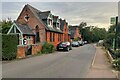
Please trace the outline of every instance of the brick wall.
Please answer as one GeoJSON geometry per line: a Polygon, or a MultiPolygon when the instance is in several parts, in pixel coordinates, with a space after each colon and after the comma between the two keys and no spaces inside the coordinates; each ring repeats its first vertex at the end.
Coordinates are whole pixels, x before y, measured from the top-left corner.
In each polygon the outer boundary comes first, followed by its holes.
{"type": "Polygon", "coordinates": [[[25,53],[27,46],[26,45],[22,46],[23,45],[18,45],[17,48],[17,58],[25,58],[25,53]]]}
{"type": "Polygon", "coordinates": [[[42,44],[35,44],[33,45],[32,46],[32,55],[34,55],[41,51],[42,49],[42,44]]]}
{"type": "MultiPolygon", "coordinates": [[[[25,58],[26,57],[25,53],[27,48],[27,45],[18,45],[17,48],[18,48],[17,51],[17,58],[25,58]]],[[[30,55],[35,55],[36,54],[42,50],[42,44],[36,44],[32,45],[32,54],[30,55]]]]}
{"type": "Polygon", "coordinates": [[[79,31],[79,29],[77,27],[74,35],[74,38],[78,38],[80,36],[79,31]]]}
{"type": "Polygon", "coordinates": [[[39,28],[40,42],[45,42],[46,40],[46,36],[45,25],[40,21],[39,20],[30,9],[26,6],[25,6],[19,16],[17,20],[18,23],[24,24],[28,24],[31,28],[34,33],[36,33],[36,26],[40,27],[39,28]],[[27,22],[25,19],[26,13],[29,17],[29,19],[27,22]]]}

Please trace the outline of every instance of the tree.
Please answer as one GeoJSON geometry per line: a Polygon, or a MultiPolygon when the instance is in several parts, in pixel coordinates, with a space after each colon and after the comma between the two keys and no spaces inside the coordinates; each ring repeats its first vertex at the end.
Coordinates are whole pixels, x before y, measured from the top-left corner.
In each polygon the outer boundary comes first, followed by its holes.
{"type": "Polygon", "coordinates": [[[84,38],[84,29],[86,25],[87,27],[87,23],[85,22],[81,22],[78,27],[79,29],[80,34],[81,33],[82,38],[84,38]]]}
{"type": "MultiPolygon", "coordinates": [[[[116,26],[115,25],[111,25],[107,33],[107,36],[105,40],[107,42],[105,43],[111,46],[113,45],[113,40],[115,37],[115,28],[116,26]]],[[[118,24],[117,37],[117,44],[120,49],[120,23],[118,24]]]]}
{"type": "Polygon", "coordinates": [[[90,42],[99,42],[97,41],[102,40],[106,37],[106,33],[107,33],[105,29],[106,28],[100,28],[93,26],[87,26],[87,23],[85,22],[81,22],[78,28],[79,28],[81,35],[82,33],[83,40],[90,42]]]}
{"type": "Polygon", "coordinates": [[[10,18],[7,19],[9,20],[4,20],[1,22],[2,28],[0,28],[0,33],[7,34],[7,33],[10,28],[12,24],[12,22],[10,18]]]}

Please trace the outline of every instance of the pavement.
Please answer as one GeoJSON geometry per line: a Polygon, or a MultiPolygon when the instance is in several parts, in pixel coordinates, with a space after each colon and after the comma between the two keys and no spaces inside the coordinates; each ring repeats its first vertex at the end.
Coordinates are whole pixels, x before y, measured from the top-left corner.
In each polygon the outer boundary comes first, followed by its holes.
{"type": "Polygon", "coordinates": [[[116,78],[116,74],[114,73],[111,65],[108,61],[109,61],[106,55],[106,52],[101,48],[103,47],[97,47],[96,45],[96,53],[91,66],[89,71],[87,75],[87,78],[116,78]]]}

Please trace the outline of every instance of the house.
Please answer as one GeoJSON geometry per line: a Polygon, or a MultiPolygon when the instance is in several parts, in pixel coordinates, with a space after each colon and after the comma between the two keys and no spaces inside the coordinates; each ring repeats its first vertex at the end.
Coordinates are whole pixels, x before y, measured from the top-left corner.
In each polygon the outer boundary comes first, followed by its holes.
{"type": "Polygon", "coordinates": [[[46,42],[46,41],[55,45],[56,46],[59,42],[64,41],[68,41],[70,36],[68,36],[68,26],[66,22],[64,21],[66,20],[59,19],[59,16],[52,15],[51,11],[45,11],[43,12],[35,8],[28,4],[26,4],[19,16],[12,26],[8,33],[8,34],[13,33],[19,34],[19,45],[24,45],[33,44],[46,42]]]}
{"type": "Polygon", "coordinates": [[[62,31],[63,32],[62,41],[70,41],[70,36],[68,24],[66,21],[67,20],[64,20],[60,19],[60,28],[62,31]]]}
{"type": "Polygon", "coordinates": [[[79,30],[78,26],[69,26],[70,38],[71,39],[73,40],[78,38],[80,41],[82,38],[80,32],[79,34],[79,30]]]}
{"type": "Polygon", "coordinates": [[[56,16],[51,13],[51,11],[41,11],[35,8],[28,4],[26,5],[25,5],[21,12],[16,21],[14,21],[13,25],[11,27],[8,32],[8,34],[18,34],[19,38],[18,55],[20,57],[25,57],[26,49],[27,48],[31,50],[26,50],[30,52],[30,54],[35,54],[42,49],[41,48],[42,43],[46,42],[54,44],[55,48],[59,42],[64,41],[70,41],[70,36],[68,28],[68,24],[65,20],[59,19],[59,16],[56,16]]]}

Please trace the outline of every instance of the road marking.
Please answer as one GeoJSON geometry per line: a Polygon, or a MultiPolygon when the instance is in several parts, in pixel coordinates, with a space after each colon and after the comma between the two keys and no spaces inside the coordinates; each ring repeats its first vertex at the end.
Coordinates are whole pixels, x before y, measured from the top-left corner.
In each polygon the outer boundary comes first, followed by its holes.
{"type": "Polygon", "coordinates": [[[92,67],[94,65],[96,57],[97,52],[95,43],[93,46],[95,47],[96,53],[95,51],[95,56],[93,58],[92,63],[92,67]]]}

